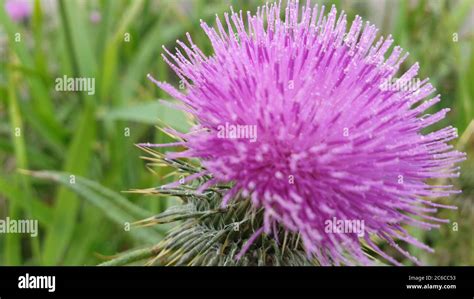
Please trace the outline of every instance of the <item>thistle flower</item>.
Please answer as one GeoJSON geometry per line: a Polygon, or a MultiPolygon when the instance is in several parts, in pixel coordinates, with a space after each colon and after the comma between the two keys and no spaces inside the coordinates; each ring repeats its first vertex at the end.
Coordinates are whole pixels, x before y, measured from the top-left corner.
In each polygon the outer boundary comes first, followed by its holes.
{"type": "Polygon", "coordinates": [[[30,5],[27,1],[23,0],[8,0],[5,4],[5,9],[7,13],[12,19],[14,21],[18,22],[28,18],[31,14],[31,9],[30,5]]]}
{"type": "Polygon", "coordinates": [[[390,50],[393,40],[391,36],[377,38],[377,28],[356,16],[349,28],[347,18],[343,11],[338,17],[335,6],[325,15],[325,7],[312,6],[309,0],[300,10],[298,1],[289,1],[281,19],[282,3],[268,4],[259,8],[254,16],[248,12],[244,22],[243,12],[226,14],[224,24],[217,16],[215,29],[202,22],[202,27],[212,43],[213,55],[208,57],[194,44],[188,33],[189,46],[179,40],[175,55],[165,48],[164,59],[177,74],[188,91],[182,93],[167,83],[159,82],[149,76],[152,81],[180,102],[177,107],[193,116],[197,124],[188,134],[168,129],[179,141],[168,145],[186,147],[184,151],[167,153],[166,159],[199,158],[203,168],[183,181],[164,186],[164,190],[205,177],[209,178],[197,191],[202,192],[217,184],[232,183],[220,202],[222,208],[249,199],[253,210],[262,211],[262,223],[241,247],[237,259],[259,246],[258,239],[271,236],[281,245],[281,230],[299,235],[307,257],[322,265],[374,264],[368,253],[376,253],[389,262],[399,266],[400,262],[376,245],[383,241],[416,264],[421,263],[398,244],[402,241],[431,252],[431,248],[409,234],[405,226],[415,226],[429,230],[449,221],[433,216],[439,208],[456,209],[435,200],[458,192],[449,185],[429,185],[428,179],[457,177],[459,168],[454,164],[465,159],[464,154],[455,150],[447,143],[457,137],[457,130],[451,126],[423,135],[422,130],[443,119],[450,109],[443,109],[431,115],[424,112],[441,100],[428,78],[409,88],[398,88],[415,81],[419,68],[418,62],[396,80],[396,73],[407,56],[398,45],[390,50]],[[363,223],[359,227],[339,225],[339,223],[363,223]],[[387,88],[387,82],[395,82],[397,88],[387,88]]]}

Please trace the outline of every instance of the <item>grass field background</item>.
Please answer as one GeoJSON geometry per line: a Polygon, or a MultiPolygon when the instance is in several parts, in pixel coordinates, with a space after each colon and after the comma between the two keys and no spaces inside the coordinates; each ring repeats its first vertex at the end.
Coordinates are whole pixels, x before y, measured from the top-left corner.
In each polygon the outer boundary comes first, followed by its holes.
{"type": "MultiPolygon", "coordinates": [[[[16,234],[0,234],[0,265],[95,265],[120,252],[159,242],[168,227],[154,227],[128,230],[127,224],[150,216],[173,204],[173,199],[137,196],[120,191],[157,186],[174,179],[166,168],[152,174],[140,157],[143,153],[133,145],[140,142],[165,142],[171,140],[154,126],[164,123],[179,130],[188,130],[189,123],[183,114],[160,104],[157,99],[172,100],[146,79],[147,72],[153,74],[157,79],[179,85],[177,78],[160,58],[162,44],[173,50],[177,38],[185,41],[185,32],[189,33],[205,53],[212,54],[210,43],[199,26],[200,18],[213,25],[216,12],[220,16],[232,6],[237,10],[253,10],[264,1],[243,1],[103,0],[31,1],[32,15],[25,21],[14,23],[3,9],[4,1],[0,0],[0,219],[38,219],[41,232],[37,238],[16,234]],[[95,94],[55,91],[55,79],[63,76],[95,78],[95,94]],[[33,176],[29,171],[44,171],[33,176]]],[[[348,13],[350,21],[358,14],[377,25],[383,35],[393,34],[396,43],[411,53],[403,69],[418,61],[421,67],[420,78],[430,77],[443,99],[432,111],[447,107],[452,109],[447,118],[432,129],[451,124],[457,127],[461,137],[453,144],[468,153],[469,159],[462,164],[462,176],[450,182],[463,189],[463,194],[442,201],[459,206],[457,211],[441,211],[440,215],[452,221],[437,231],[412,231],[417,237],[436,249],[436,253],[429,254],[415,248],[408,248],[427,265],[474,265],[474,96],[474,0],[446,1],[391,1],[324,1],[328,5],[334,4],[348,13]]]]}

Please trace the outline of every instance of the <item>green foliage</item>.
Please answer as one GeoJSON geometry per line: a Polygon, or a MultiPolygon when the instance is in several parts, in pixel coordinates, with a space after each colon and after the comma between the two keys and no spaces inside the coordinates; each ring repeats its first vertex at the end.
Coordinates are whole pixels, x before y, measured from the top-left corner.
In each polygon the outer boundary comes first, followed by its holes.
{"type": "MultiPolygon", "coordinates": [[[[26,171],[22,171],[26,174],[41,179],[48,179],[64,186],[96,207],[101,210],[102,214],[106,216],[120,226],[124,226],[124,231],[131,231],[126,227],[137,218],[147,217],[149,213],[140,207],[135,205],[119,194],[100,185],[92,181],[66,173],[51,171],[38,171],[34,172],[26,171]]],[[[141,230],[130,234],[132,238],[135,238],[141,242],[151,243],[155,240],[160,239],[163,232],[157,229],[151,230],[141,230]]]]}
{"type": "MultiPolygon", "coordinates": [[[[130,253],[134,260],[129,260],[129,254],[120,255],[116,260],[109,261],[105,265],[134,262],[141,258],[147,258],[152,257],[148,264],[185,266],[235,266],[239,265],[266,266],[302,266],[317,265],[316,261],[307,258],[301,241],[298,234],[286,232],[282,227],[278,226],[275,232],[277,237],[256,233],[263,225],[263,210],[253,208],[249,199],[241,198],[238,193],[226,208],[221,207],[222,197],[228,190],[230,186],[226,185],[214,185],[200,190],[201,186],[213,178],[206,175],[187,184],[181,184],[177,187],[155,188],[132,191],[140,194],[174,196],[180,198],[181,204],[172,206],[160,214],[135,223],[140,226],[153,227],[158,224],[178,222],[176,226],[168,232],[162,241],[145,251],[140,250],[130,253]],[[248,241],[250,245],[248,250],[240,258],[236,257],[248,241]]],[[[175,168],[181,178],[200,172],[200,168],[184,161],[172,160],[167,159],[157,152],[147,150],[153,157],[148,158],[150,166],[175,168]]]]}

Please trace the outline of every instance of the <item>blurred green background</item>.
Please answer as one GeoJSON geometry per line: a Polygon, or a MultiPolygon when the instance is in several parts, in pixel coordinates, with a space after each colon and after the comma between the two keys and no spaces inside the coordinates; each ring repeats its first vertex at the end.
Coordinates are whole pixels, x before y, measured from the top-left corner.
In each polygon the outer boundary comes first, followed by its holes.
{"type": "MultiPolygon", "coordinates": [[[[21,21],[13,21],[4,10],[5,0],[0,0],[0,219],[39,219],[40,233],[38,238],[17,234],[0,234],[0,265],[95,265],[120,252],[158,242],[166,231],[166,227],[154,227],[128,230],[128,223],[154,215],[173,203],[173,199],[137,196],[120,191],[157,186],[172,180],[169,169],[161,169],[156,173],[150,172],[141,158],[144,153],[133,145],[139,142],[165,142],[171,140],[154,126],[164,123],[180,130],[187,130],[189,125],[185,116],[158,103],[159,98],[169,100],[168,96],[146,79],[147,72],[178,87],[178,80],[161,58],[162,44],[173,50],[177,39],[185,40],[185,33],[189,32],[197,44],[208,54],[212,53],[209,43],[199,26],[200,18],[213,25],[215,13],[220,15],[232,5],[236,9],[253,10],[264,1],[118,0],[46,0],[28,1],[32,7],[31,16],[21,21]],[[95,95],[89,95],[85,92],[63,92],[55,90],[55,80],[64,76],[95,78],[95,95]],[[37,174],[50,180],[41,180],[25,174],[23,170],[56,170],[37,174]]],[[[377,25],[383,35],[393,34],[396,43],[411,53],[403,67],[405,71],[413,62],[420,61],[420,79],[429,77],[442,95],[442,101],[434,110],[444,107],[452,108],[448,118],[432,129],[451,124],[457,127],[461,138],[455,141],[454,145],[474,157],[474,51],[474,1],[377,1],[323,1],[347,12],[351,21],[357,13],[377,25]]],[[[450,219],[451,223],[436,231],[412,231],[418,238],[436,249],[436,253],[428,254],[416,248],[407,248],[427,265],[474,265],[474,158],[462,163],[462,177],[451,182],[464,190],[464,194],[442,201],[459,206],[457,211],[441,211],[439,215],[450,219]]]]}

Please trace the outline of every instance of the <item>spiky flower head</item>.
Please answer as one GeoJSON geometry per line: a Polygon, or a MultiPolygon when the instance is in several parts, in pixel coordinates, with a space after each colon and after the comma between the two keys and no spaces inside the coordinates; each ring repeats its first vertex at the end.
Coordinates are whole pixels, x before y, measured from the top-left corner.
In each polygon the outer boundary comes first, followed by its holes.
{"type": "Polygon", "coordinates": [[[456,208],[436,203],[436,199],[456,193],[450,185],[429,185],[428,179],[455,177],[458,171],[454,164],[464,159],[464,154],[454,150],[448,142],[457,137],[456,128],[448,127],[425,135],[422,130],[444,118],[449,109],[444,109],[431,115],[424,112],[441,100],[427,79],[417,81],[418,62],[396,80],[396,75],[407,54],[398,46],[392,47],[392,36],[377,38],[377,28],[357,16],[349,27],[344,11],[338,15],[334,6],[327,14],[324,7],[312,6],[309,0],[301,9],[297,1],[289,1],[286,8],[277,3],[258,8],[256,15],[233,12],[225,15],[224,23],[217,17],[214,29],[202,21],[202,27],[212,43],[213,55],[207,56],[196,46],[188,34],[189,46],[179,41],[175,55],[165,49],[164,58],[186,86],[185,93],[150,77],[158,86],[180,101],[179,108],[193,115],[197,125],[187,134],[170,130],[180,141],[171,145],[186,147],[184,151],[167,153],[168,159],[199,158],[204,170],[187,178],[191,180],[204,176],[212,177],[199,190],[204,190],[213,184],[231,182],[232,186],[221,200],[222,207],[249,197],[254,208],[263,210],[262,228],[256,230],[237,258],[244,254],[261,234],[278,237],[278,226],[301,237],[307,255],[323,265],[358,264],[372,264],[373,260],[367,256],[367,247],[395,265],[400,263],[376,245],[382,240],[416,263],[420,263],[397,243],[403,241],[429,251],[433,250],[414,238],[405,229],[406,225],[430,229],[448,221],[432,215],[440,208],[456,208]]]}

